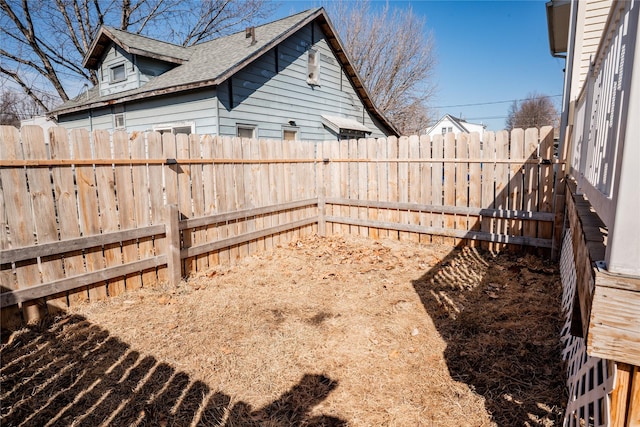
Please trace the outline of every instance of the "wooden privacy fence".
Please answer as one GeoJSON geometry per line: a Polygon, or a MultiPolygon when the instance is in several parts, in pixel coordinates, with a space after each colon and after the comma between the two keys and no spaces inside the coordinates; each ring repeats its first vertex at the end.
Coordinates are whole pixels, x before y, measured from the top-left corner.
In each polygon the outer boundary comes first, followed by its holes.
{"type": "Polygon", "coordinates": [[[128,290],[167,281],[177,283],[179,277],[280,245],[306,234],[356,233],[374,238],[388,237],[438,243],[478,242],[497,251],[510,244],[548,248],[552,246],[553,145],[551,128],[485,133],[483,144],[477,135],[415,137],[318,142],[252,140],[211,136],[138,133],[52,129],[48,148],[40,127],[0,127],[0,265],[2,320],[4,327],[38,319],[45,311],[59,310],[82,301],[102,299],[128,290]]]}

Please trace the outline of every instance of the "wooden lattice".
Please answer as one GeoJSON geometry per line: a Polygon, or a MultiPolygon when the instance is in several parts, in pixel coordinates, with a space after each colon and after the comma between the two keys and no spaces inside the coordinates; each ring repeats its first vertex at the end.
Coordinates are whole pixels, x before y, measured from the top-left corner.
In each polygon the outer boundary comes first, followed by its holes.
{"type": "Polygon", "coordinates": [[[586,351],[586,344],[584,338],[572,336],[570,332],[572,307],[576,290],[576,271],[573,251],[571,230],[567,229],[564,236],[560,264],[560,270],[563,287],[563,293],[562,306],[565,317],[565,322],[562,330],[563,358],[566,362],[567,370],[567,385],[569,396],[563,426],[568,427],[588,426],[599,427],[610,426],[610,394],[614,389],[616,371],[614,362],[589,356],[586,351]]]}

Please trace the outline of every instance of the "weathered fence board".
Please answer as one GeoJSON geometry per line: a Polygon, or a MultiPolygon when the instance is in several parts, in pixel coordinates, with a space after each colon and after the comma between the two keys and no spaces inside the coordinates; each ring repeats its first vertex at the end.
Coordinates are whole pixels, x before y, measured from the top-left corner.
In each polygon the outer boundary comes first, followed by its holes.
{"type": "MultiPolygon", "coordinates": [[[[44,147],[42,135],[35,127],[21,132],[3,126],[0,157],[2,241],[1,246],[3,292],[38,285],[38,292],[21,292],[22,297],[40,295],[39,301],[24,300],[22,315],[27,320],[37,320],[44,300],[62,307],[88,299],[97,300],[159,281],[176,281],[183,276],[265,250],[313,232],[331,234],[354,233],[375,238],[397,238],[426,243],[486,242],[491,249],[523,244],[548,249],[555,215],[551,209],[554,162],[542,162],[537,155],[548,156],[552,147],[548,134],[531,130],[485,134],[482,144],[477,134],[459,137],[453,135],[351,140],[312,143],[299,141],[270,141],[208,136],[143,133],[67,131],[60,128],[52,130],[50,156],[44,147]],[[179,218],[171,218],[171,204],[179,218]],[[65,294],[46,294],[47,289],[65,294]],[[32,218],[45,219],[35,224],[32,218]]],[[[19,318],[20,312],[3,309],[2,323],[19,318]]]]}

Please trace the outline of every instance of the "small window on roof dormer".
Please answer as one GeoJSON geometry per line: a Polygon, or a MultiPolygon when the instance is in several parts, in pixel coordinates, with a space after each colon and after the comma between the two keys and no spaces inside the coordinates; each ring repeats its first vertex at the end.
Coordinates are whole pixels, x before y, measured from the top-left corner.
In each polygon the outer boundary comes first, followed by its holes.
{"type": "Polygon", "coordinates": [[[110,68],[110,82],[112,83],[122,81],[126,79],[125,64],[120,64],[110,68]]]}

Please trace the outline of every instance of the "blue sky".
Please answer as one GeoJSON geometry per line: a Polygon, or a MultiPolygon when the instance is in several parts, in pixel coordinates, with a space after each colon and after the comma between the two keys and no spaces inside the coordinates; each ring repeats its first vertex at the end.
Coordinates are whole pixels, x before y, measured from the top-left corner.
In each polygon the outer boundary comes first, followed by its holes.
{"type": "MultiPolygon", "coordinates": [[[[564,59],[553,58],[549,52],[545,8],[545,0],[511,1],[390,1],[390,6],[404,8],[410,5],[416,14],[426,17],[426,27],[434,36],[438,63],[434,75],[438,91],[430,106],[434,108],[439,116],[447,113],[464,118],[471,122],[487,124],[489,130],[503,129],[510,102],[468,106],[457,105],[485,103],[525,98],[531,92],[553,96],[562,94],[564,59]]],[[[317,6],[318,2],[303,0],[293,1],[282,1],[274,19],[317,6]]],[[[553,97],[554,104],[559,105],[561,97],[553,97]]]]}

